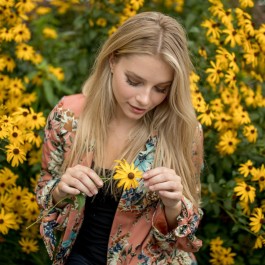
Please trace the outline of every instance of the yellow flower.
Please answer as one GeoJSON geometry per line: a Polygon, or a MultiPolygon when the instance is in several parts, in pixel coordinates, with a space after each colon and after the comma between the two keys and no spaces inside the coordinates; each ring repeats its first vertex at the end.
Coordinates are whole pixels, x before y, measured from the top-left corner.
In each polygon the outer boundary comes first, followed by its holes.
{"type": "Polygon", "coordinates": [[[223,113],[215,113],[214,122],[214,128],[215,128],[219,131],[225,130],[229,128],[230,128],[231,124],[231,116],[227,114],[222,112],[223,113]]]}
{"type": "Polygon", "coordinates": [[[100,26],[101,27],[105,27],[107,24],[107,20],[104,18],[98,18],[96,21],[96,25],[100,26]]]}
{"type": "Polygon", "coordinates": [[[8,42],[12,41],[14,36],[13,35],[12,31],[10,30],[12,29],[3,28],[1,29],[0,30],[0,40],[2,40],[8,42]]]}
{"type": "Polygon", "coordinates": [[[11,7],[15,6],[14,5],[14,0],[0,0],[0,6],[11,7]]]}
{"type": "Polygon", "coordinates": [[[8,137],[8,130],[5,126],[1,125],[0,126],[0,139],[3,139],[8,137]]]}
{"type": "Polygon", "coordinates": [[[142,178],[142,173],[138,168],[137,169],[133,163],[129,164],[126,160],[116,160],[118,161],[114,161],[119,163],[118,165],[114,167],[116,169],[115,174],[113,177],[114,180],[118,180],[119,181],[117,187],[122,187],[122,185],[125,190],[129,190],[131,188],[135,189],[136,188],[137,188],[139,184],[138,180],[141,178],[142,178]]]}
{"type": "Polygon", "coordinates": [[[237,138],[236,137],[236,132],[234,132],[230,130],[227,131],[221,135],[220,140],[220,141],[217,146],[217,148],[221,154],[225,155],[228,154],[232,154],[234,153],[236,149],[238,144],[241,141],[237,138]]]}
{"type": "Polygon", "coordinates": [[[0,217],[0,233],[2,233],[4,235],[8,234],[9,229],[17,229],[19,228],[16,221],[16,215],[13,213],[12,212],[8,213],[3,209],[5,208],[1,208],[0,217]]]}
{"type": "Polygon", "coordinates": [[[30,12],[35,8],[36,4],[35,5],[34,1],[30,0],[20,0],[16,5],[17,10],[21,13],[28,13],[30,12]]]}
{"type": "Polygon", "coordinates": [[[251,215],[254,217],[250,217],[250,221],[251,221],[249,225],[250,225],[250,228],[252,232],[257,233],[259,232],[263,224],[265,224],[265,220],[264,215],[261,208],[255,208],[254,211],[255,212],[251,215]]]}
{"type": "Polygon", "coordinates": [[[240,5],[242,8],[253,7],[254,5],[253,1],[251,0],[239,0],[240,5]]]}
{"type": "Polygon", "coordinates": [[[4,167],[4,168],[0,170],[0,194],[12,187],[14,187],[16,185],[16,181],[18,177],[18,175],[16,175],[8,168],[4,167]]]}
{"type": "Polygon", "coordinates": [[[30,254],[32,252],[37,252],[39,249],[38,245],[38,241],[34,239],[25,238],[21,238],[21,240],[19,240],[19,244],[21,245],[22,249],[22,251],[28,254],[30,254]]]}
{"type": "Polygon", "coordinates": [[[33,47],[24,43],[19,44],[16,48],[16,55],[18,59],[24,60],[28,61],[26,60],[31,60],[34,56],[34,51],[33,47]]]}
{"type": "Polygon", "coordinates": [[[37,148],[39,148],[42,142],[42,140],[40,136],[37,132],[35,132],[31,131],[27,133],[25,139],[30,143],[31,143],[35,144],[37,148]]]}
{"type": "Polygon", "coordinates": [[[32,129],[37,129],[37,130],[44,126],[46,122],[45,117],[43,117],[43,113],[42,112],[38,113],[35,113],[33,109],[31,108],[30,107],[30,112],[28,116],[28,127],[32,129]]]}
{"type": "Polygon", "coordinates": [[[44,28],[42,32],[45,38],[56,39],[58,37],[57,34],[57,33],[54,29],[46,27],[47,28],[44,28]]]}
{"type": "Polygon", "coordinates": [[[18,43],[25,42],[31,39],[31,34],[29,30],[25,24],[18,24],[12,28],[13,37],[14,41],[18,43]]]}
{"type": "Polygon", "coordinates": [[[222,31],[224,33],[228,35],[225,40],[224,43],[225,44],[229,44],[230,42],[230,47],[234,48],[236,44],[241,45],[242,41],[241,42],[241,37],[240,32],[232,27],[230,27],[222,31]]]}
{"type": "Polygon", "coordinates": [[[64,73],[62,69],[63,68],[57,67],[49,66],[49,68],[48,68],[51,73],[60,81],[64,80],[64,73]]]}
{"type": "Polygon", "coordinates": [[[247,124],[251,122],[248,112],[243,110],[239,108],[238,107],[237,111],[234,111],[233,119],[236,125],[237,124],[241,124],[239,125],[247,124]]]}
{"type": "Polygon", "coordinates": [[[204,27],[207,28],[207,32],[206,34],[207,36],[211,36],[215,39],[219,39],[220,37],[220,31],[221,31],[219,27],[220,25],[220,24],[211,19],[207,20],[206,20],[201,24],[203,28],[204,27]]]}
{"type": "Polygon", "coordinates": [[[209,106],[206,106],[204,112],[200,113],[199,117],[198,115],[198,120],[203,124],[207,126],[210,126],[212,123],[213,118],[214,120],[214,115],[209,108],[209,106]]]}
{"type": "Polygon", "coordinates": [[[6,146],[7,160],[10,164],[11,161],[11,166],[14,167],[18,166],[19,164],[24,162],[26,159],[26,153],[22,147],[16,144],[10,144],[6,146]]]}
{"type": "Polygon", "coordinates": [[[12,198],[9,193],[2,193],[4,194],[0,194],[0,208],[2,208],[6,210],[7,211],[11,211],[13,207],[15,202],[12,198]]]}
{"type": "Polygon", "coordinates": [[[9,56],[5,55],[0,56],[3,57],[0,59],[3,59],[4,63],[5,66],[8,72],[13,72],[14,69],[16,65],[14,60],[9,56]]]}
{"type": "Polygon", "coordinates": [[[247,185],[247,183],[243,181],[239,183],[238,183],[236,187],[234,189],[235,194],[236,192],[236,196],[240,197],[240,199],[241,201],[253,203],[255,199],[256,193],[255,195],[255,191],[256,189],[250,185],[247,185]]]}
{"type": "Polygon", "coordinates": [[[239,204],[241,207],[243,211],[243,213],[249,216],[251,214],[251,210],[249,204],[249,203],[242,201],[240,201],[239,204]]]}
{"type": "Polygon", "coordinates": [[[24,143],[24,139],[21,129],[20,131],[17,127],[13,127],[13,128],[9,133],[9,142],[12,144],[17,144],[19,145],[24,143]]]}
{"type": "Polygon", "coordinates": [[[249,126],[244,126],[243,133],[243,134],[247,139],[250,143],[255,143],[257,139],[258,135],[257,127],[256,129],[254,126],[255,125],[247,125],[249,126]]]}
{"type": "Polygon", "coordinates": [[[259,182],[259,186],[261,193],[264,189],[265,191],[265,168],[263,163],[261,166],[261,168],[254,168],[251,173],[252,177],[252,181],[257,181],[259,182]]]}
{"type": "Polygon", "coordinates": [[[53,10],[49,7],[48,7],[40,6],[42,7],[38,7],[36,10],[36,13],[39,15],[44,15],[49,13],[53,10]]]}
{"type": "Polygon", "coordinates": [[[234,256],[236,256],[236,254],[231,252],[231,248],[229,248],[219,247],[221,248],[216,251],[210,253],[210,254],[212,258],[210,261],[212,265],[230,265],[234,264],[234,256]]]}
{"type": "Polygon", "coordinates": [[[36,197],[33,193],[29,192],[23,196],[21,200],[21,202],[25,209],[31,211],[38,211],[38,209],[39,209],[36,201],[36,197]]]}
{"type": "Polygon", "coordinates": [[[209,68],[205,71],[208,75],[207,80],[211,85],[214,84],[218,84],[220,82],[220,78],[222,78],[224,74],[223,74],[220,61],[218,61],[215,63],[212,61],[210,61],[212,68],[209,68]]]}
{"type": "Polygon", "coordinates": [[[135,10],[137,10],[141,7],[143,6],[144,2],[144,0],[130,0],[130,4],[132,5],[135,10]]]}
{"type": "Polygon", "coordinates": [[[218,251],[223,244],[223,239],[222,241],[220,237],[218,237],[216,238],[211,240],[210,243],[210,247],[211,251],[218,251]]]}
{"type": "Polygon", "coordinates": [[[250,173],[251,175],[252,170],[254,169],[253,164],[254,163],[250,160],[249,160],[245,163],[240,164],[240,168],[238,169],[239,173],[243,175],[245,177],[247,177],[250,173]]]}
{"type": "Polygon", "coordinates": [[[262,248],[263,245],[265,245],[265,238],[261,235],[257,237],[255,243],[255,244],[253,248],[255,249],[262,248]]]}

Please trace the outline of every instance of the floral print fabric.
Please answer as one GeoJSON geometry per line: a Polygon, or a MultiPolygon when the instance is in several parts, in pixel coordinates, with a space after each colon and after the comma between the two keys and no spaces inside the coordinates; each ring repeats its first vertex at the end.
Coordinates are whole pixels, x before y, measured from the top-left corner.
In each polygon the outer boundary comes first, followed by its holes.
{"type": "MultiPolygon", "coordinates": [[[[158,196],[154,193],[146,190],[141,179],[139,186],[135,189],[125,190],[122,195],[115,215],[110,235],[107,257],[107,264],[111,265],[164,264],[192,265],[197,264],[192,253],[198,251],[202,244],[201,240],[196,238],[195,233],[202,215],[202,210],[196,210],[188,199],[183,196],[182,203],[182,211],[177,218],[178,226],[169,232],[162,204],[158,196]]],[[[48,117],[45,129],[45,137],[43,147],[43,152],[41,176],[36,187],[36,196],[43,213],[53,205],[51,196],[51,192],[55,187],[60,179],[60,167],[64,159],[68,154],[78,123],[78,119],[85,99],[83,95],[78,94],[65,97],[57,104],[48,117]]],[[[84,209],[77,211],[77,205],[68,204],[62,209],[56,208],[43,219],[40,226],[40,231],[49,254],[55,265],[61,265],[65,263],[77,236],[84,217],[84,209]]],[[[156,146],[156,137],[150,137],[146,143],[145,150],[141,151],[134,162],[137,167],[144,172],[152,168],[156,146]]],[[[194,148],[194,162],[198,169],[198,175],[202,165],[196,157],[196,142],[194,148]]],[[[92,162],[92,154],[86,158],[85,165],[90,167],[92,162]]]]}

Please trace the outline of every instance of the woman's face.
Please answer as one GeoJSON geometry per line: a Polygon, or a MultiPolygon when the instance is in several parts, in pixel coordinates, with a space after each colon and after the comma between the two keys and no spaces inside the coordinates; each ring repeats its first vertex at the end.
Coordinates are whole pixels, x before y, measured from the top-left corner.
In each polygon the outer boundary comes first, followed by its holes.
{"type": "Polygon", "coordinates": [[[110,65],[113,76],[112,77],[112,84],[113,92],[117,102],[116,114],[116,118],[134,121],[138,120],[165,100],[166,97],[169,92],[171,85],[173,81],[174,71],[166,62],[162,60],[160,56],[142,55],[130,55],[121,57],[118,59],[113,56],[110,59],[110,65]]]}

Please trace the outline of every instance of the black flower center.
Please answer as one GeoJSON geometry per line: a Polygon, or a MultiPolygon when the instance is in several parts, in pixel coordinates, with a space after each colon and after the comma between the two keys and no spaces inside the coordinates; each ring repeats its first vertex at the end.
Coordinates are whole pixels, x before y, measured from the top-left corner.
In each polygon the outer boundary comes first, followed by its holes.
{"type": "Polygon", "coordinates": [[[128,175],[129,180],[130,179],[134,179],[135,176],[134,173],[130,172],[128,175]]]}

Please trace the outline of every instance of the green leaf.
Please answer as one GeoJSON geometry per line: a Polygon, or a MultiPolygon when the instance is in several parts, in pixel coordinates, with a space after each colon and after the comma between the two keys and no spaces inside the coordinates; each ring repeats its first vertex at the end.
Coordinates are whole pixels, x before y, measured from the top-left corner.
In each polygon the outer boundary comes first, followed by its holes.
{"type": "Polygon", "coordinates": [[[84,207],[86,198],[84,194],[81,193],[76,196],[78,204],[78,211],[79,211],[84,207]]]}

